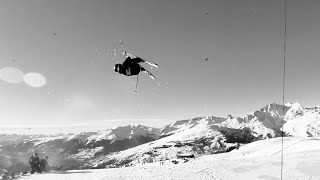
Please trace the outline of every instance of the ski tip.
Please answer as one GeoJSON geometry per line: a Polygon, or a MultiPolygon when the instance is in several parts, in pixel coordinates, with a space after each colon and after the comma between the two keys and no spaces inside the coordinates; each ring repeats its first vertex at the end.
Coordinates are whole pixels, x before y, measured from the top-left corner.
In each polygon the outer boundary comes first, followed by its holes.
{"type": "Polygon", "coordinates": [[[146,63],[153,67],[158,68],[158,65],[152,62],[146,61],[146,63]]]}

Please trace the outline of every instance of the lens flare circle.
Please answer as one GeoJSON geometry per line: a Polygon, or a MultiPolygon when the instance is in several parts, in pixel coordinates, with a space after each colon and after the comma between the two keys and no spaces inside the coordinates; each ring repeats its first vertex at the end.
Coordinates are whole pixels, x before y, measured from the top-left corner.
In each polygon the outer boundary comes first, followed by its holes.
{"type": "Polygon", "coordinates": [[[24,73],[20,70],[16,68],[12,67],[5,67],[1,69],[0,70],[0,80],[4,80],[2,81],[12,84],[17,84],[23,82],[24,73]]]}
{"type": "Polygon", "coordinates": [[[38,88],[44,86],[46,83],[46,78],[41,74],[34,72],[30,72],[26,74],[25,73],[24,79],[23,77],[25,83],[30,86],[36,88],[38,88]]]}

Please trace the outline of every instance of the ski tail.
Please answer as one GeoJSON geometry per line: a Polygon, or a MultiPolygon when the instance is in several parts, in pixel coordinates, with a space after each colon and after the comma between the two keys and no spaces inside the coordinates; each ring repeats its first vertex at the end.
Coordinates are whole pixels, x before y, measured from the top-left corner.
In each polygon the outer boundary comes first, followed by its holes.
{"type": "Polygon", "coordinates": [[[150,73],[149,75],[154,81],[155,77],[154,75],[150,73]]]}
{"type": "Polygon", "coordinates": [[[142,71],[149,75],[150,78],[154,80],[155,78],[155,76],[151,73],[148,71],[142,71]]]}

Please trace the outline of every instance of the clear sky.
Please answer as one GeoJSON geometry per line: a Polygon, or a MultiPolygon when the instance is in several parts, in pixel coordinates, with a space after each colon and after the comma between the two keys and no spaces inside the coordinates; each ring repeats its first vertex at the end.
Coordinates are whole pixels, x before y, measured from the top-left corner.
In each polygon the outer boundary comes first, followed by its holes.
{"type": "MultiPolygon", "coordinates": [[[[242,116],[273,102],[282,103],[283,48],[284,24],[284,2],[279,0],[120,0],[69,0],[65,1],[47,0],[0,0],[0,68],[16,68],[24,73],[35,72],[45,76],[46,82],[42,87],[32,87],[24,83],[10,83],[0,79],[0,126],[27,126],[97,124],[107,128],[127,124],[141,124],[158,127],[178,120],[206,115],[226,117],[229,113],[235,116],[242,116]],[[134,93],[136,78],[121,75],[113,71],[114,64],[124,61],[119,40],[124,42],[129,52],[158,63],[159,69],[152,69],[147,65],[142,65],[157,77],[154,81],[145,74],[139,75],[138,93],[134,93]]],[[[320,75],[320,50],[320,0],[288,0],[287,13],[287,55],[286,102],[297,101],[304,106],[314,106],[320,104],[320,84],[317,80],[320,75]]]]}

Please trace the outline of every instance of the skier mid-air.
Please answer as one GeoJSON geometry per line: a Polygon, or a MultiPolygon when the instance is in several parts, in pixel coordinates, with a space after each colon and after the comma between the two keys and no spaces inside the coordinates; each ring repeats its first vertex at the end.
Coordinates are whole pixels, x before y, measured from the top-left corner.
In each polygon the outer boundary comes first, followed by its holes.
{"type": "Polygon", "coordinates": [[[121,64],[116,64],[114,67],[114,71],[124,75],[129,76],[137,75],[136,88],[135,92],[137,92],[138,76],[140,72],[143,72],[147,74],[153,79],[155,79],[155,76],[148,71],[143,67],[139,64],[141,63],[145,63],[157,68],[158,66],[157,64],[146,60],[140,57],[138,57],[128,53],[122,41],[121,44],[123,46],[124,50],[123,55],[127,56],[126,57],[125,61],[121,64]]]}
{"type": "Polygon", "coordinates": [[[139,64],[140,63],[146,63],[154,67],[158,67],[157,64],[154,63],[135,56],[130,54],[125,51],[124,50],[124,54],[126,57],[125,61],[121,64],[116,64],[114,67],[115,72],[117,72],[124,75],[129,76],[137,75],[141,72],[147,73],[152,79],[155,79],[155,76],[152,74],[139,64]]]}

